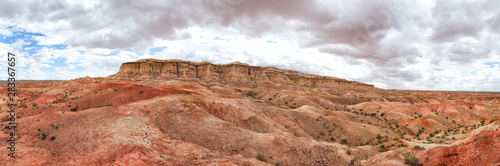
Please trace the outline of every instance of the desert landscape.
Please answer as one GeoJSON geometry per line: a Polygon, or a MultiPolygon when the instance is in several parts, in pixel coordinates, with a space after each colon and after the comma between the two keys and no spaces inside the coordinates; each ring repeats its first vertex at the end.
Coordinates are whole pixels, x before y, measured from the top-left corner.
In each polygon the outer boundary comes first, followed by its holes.
{"type": "MultiPolygon", "coordinates": [[[[176,60],[143,59],[122,64],[118,73],[105,77],[85,77],[64,81],[18,81],[17,94],[18,101],[16,158],[0,155],[0,165],[279,165],[283,166],[308,165],[459,165],[500,166],[500,92],[474,92],[395,90],[378,88],[366,83],[272,67],[253,66],[243,63],[217,64],[176,60]]],[[[0,139],[7,140],[9,136],[6,127],[12,119],[8,114],[6,82],[3,82],[0,115],[1,128],[0,139]]],[[[8,141],[0,141],[2,147],[8,147],[8,141]]],[[[1,148],[0,153],[7,154],[9,149],[1,148]]]]}

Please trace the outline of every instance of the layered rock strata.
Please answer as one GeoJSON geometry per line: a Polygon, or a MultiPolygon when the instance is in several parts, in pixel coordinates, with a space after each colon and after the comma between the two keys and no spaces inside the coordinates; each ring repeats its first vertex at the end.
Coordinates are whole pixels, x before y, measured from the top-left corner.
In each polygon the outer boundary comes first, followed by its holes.
{"type": "Polygon", "coordinates": [[[374,86],[369,84],[332,77],[309,74],[291,70],[268,67],[252,66],[244,63],[236,62],[228,64],[213,64],[209,62],[199,62],[201,63],[178,60],[143,59],[133,62],[123,63],[118,73],[117,73],[111,77],[130,78],[189,78],[212,79],[221,79],[224,81],[250,81],[258,83],[267,82],[273,82],[279,84],[322,87],[342,87],[347,88],[351,87],[366,88],[374,88],[374,86]]]}

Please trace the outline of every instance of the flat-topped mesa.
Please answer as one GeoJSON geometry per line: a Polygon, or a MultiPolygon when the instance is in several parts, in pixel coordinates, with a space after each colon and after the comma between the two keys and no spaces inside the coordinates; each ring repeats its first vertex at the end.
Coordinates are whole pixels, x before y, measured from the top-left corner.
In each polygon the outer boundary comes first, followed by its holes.
{"type": "Polygon", "coordinates": [[[127,78],[182,78],[219,79],[226,81],[250,81],[259,83],[266,82],[271,82],[283,84],[324,87],[349,87],[374,88],[374,85],[327,76],[314,75],[291,70],[275,68],[270,66],[268,67],[252,66],[244,63],[236,62],[228,64],[213,64],[209,62],[194,62],[172,59],[168,60],[148,59],[144,59],[132,62],[123,63],[118,73],[110,76],[112,77],[127,78]]]}

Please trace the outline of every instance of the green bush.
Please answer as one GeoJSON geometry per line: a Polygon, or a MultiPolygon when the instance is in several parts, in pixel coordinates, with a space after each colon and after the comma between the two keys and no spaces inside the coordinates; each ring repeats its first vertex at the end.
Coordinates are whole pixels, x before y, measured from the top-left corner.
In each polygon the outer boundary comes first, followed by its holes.
{"type": "Polygon", "coordinates": [[[72,108],[71,111],[76,112],[78,108],[79,107],[74,107],[76,108],[72,108]]]}
{"type": "Polygon", "coordinates": [[[258,153],[256,156],[256,160],[257,158],[259,160],[267,163],[267,161],[262,154],[258,153]]]}
{"type": "Polygon", "coordinates": [[[56,136],[52,136],[50,140],[52,141],[56,139],[56,136]]]}
{"type": "Polygon", "coordinates": [[[145,91],[141,89],[139,92],[141,94],[145,92],[145,91]]]}
{"type": "Polygon", "coordinates": [[[419,159],[414,156],[409,156],[411,157],[405,157],[405,164],[407,164],[413,166],[418,166],[419,164],[419,159]]]}
{"type": "Polygon", "coordinates": [[[389,150],[390,149],[386,149],[385,146],[386,145],[380,145],[379,148],[379,152],[384,152],[389,150]]]}
{"type": "Polygon", "coordinates": [[[416,146],[415,145],[413,149],[416,150],[425,150],[425,148],[417,145],[416,146]]]}
{"type": "Polygon", "coordinates": [[[346,144],[348,142],[347,139],[345,139],[345,138],[341,140],[341,144],[346,144]]]}

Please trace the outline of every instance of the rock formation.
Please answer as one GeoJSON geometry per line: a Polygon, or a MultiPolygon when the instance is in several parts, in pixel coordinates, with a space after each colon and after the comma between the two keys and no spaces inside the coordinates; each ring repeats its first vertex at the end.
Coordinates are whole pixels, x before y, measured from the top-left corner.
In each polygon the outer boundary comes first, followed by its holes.
{"type": "Polygon", "coordinates": [[[118,73],[117,73],[111,77],[128,78],[186,78],[213,79],[220,79],[224,81],[253,82],[257,83],[272,82],[279,84],[283,84],[307,86],[324,87],[361,88],[374,88],[374,86],[369,84],[332,77],[309,74],[291,70],[268,67],[252,66],[244,63],[236,62],[228,64],[213,64],[209,62],[203,62],[199,63],[187,61],[177,60],[144,59],[133,62],[129,62],[122,64],[118,73]]]}

